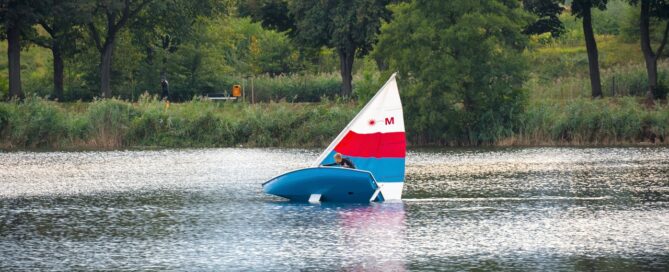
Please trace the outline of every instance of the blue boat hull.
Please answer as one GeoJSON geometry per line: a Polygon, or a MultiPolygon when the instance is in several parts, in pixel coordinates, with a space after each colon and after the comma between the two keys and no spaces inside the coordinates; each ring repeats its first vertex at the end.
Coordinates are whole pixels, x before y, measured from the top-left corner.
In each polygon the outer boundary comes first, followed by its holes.
{"type": "Polygon", "coordinates": [[[271,194],[286,198],[292,201],[300,201],[307,202],[312,194],[321,194],[320,201],[337,202],[344,202],[367,203],[371,201],[382,201],[383,197],[379,192],[375,199],[371,199],[377,191],[378,187],[373,175],[367,171],[336,167],[316,167],[314,168],[307,168],[285,173],[268,181],[263,184],[263,189],[265,193],[271,194]]]}

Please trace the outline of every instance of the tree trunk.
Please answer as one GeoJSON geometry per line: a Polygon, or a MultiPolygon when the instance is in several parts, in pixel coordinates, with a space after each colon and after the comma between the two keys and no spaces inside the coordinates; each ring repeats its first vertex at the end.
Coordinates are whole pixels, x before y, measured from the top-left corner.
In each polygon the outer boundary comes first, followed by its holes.
{"type": "Polygon", "coordinates": [[[340,61],[342,82],[341,93],[342,97],[349,97],[352,93],[352,70],[354,59],[354,55],[355,51],[347,49],[338,50],[340,61]]]}
{"type": "Polygon", "coordinates": [[[9,71],[9,98],[24,98],[24,95],[21,89],[20,66],[20,31],[18,27],[14,26],[8,26],[7,29],[8,51],[9,71]]]}
{"type": "Polygon", "coordinates": [[[62,102],[63,94],[64,72],[64,63],[61,50],[59,46],[54,42],[52,47],[52,51],[54,64],[54,72],[53,76],[54,90],[54,98],[62,102]]]}
{"type": "Polygon", "coordinates": [[[112,94],[110,85],[111,79],[112,54],[113,50],[113,41],[108,37],[109,40],[106,42],[102,50],[101,55],[100,74],[101,94],[102,98],[111,98],[112,94]]]}
{"type": "Polygon", "coordinates": [[[598,98],[602,97],[601,83],[599,70],[598,59],[598,52],[593,30],[592,25],[591,9],[588,8],[583,11],[583,28],[587,51],[589,64],[589,70],[591,85],[592,94],[592,98],[598,98]]]}
{"type": "Polygon", "coordinates": [[[646,105],[654,105],[653,99],[658,95],[657,91],[658,85],[657,62],[666,44],[669,33],[669,20],[666,24],[661,42],[656,52],[653,52],[650,39],[650,1],[646,0],[642,0],[641,3],[640,26],[640,32],[641,48],[645,59],[648,77],[648,89],[646,93],[646,105]]]}
{"type": "Polygon", "coordinates": [[[644,57],[646,65],[648,78],[648,88],[646,92],[646,103],[652,106],[654,98],[653,92],[657,85],[657,59],[651,47],[650,38],[650,31],[649,27],[650,23],[650,6],[648,0],[642,0],[641,3],[640,26],[640,33],[641,47],[644,57]]]}

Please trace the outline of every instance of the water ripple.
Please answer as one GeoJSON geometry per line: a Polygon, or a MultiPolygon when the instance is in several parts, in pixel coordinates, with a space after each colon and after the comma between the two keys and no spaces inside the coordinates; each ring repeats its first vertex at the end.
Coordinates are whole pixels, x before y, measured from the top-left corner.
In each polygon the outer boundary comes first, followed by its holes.
{"type": "Polygon", "coordinates": [[[262,149],[212,149],[92,152],[0,153],[0,270],[216,270],[239,271],[334,270],[374,271],[437,270],[522,270],[573,271],[616,270],[620,271],[669,270],[669,148],[507,148],[503,149],[457,149],[412,151],[408,153],[405,198],[402,202],[338,205],[325,203],[318,205],[291,203],[261,193],[260,183],[284,171],[307,166],[318,154],[318,150],[262,149]]]}

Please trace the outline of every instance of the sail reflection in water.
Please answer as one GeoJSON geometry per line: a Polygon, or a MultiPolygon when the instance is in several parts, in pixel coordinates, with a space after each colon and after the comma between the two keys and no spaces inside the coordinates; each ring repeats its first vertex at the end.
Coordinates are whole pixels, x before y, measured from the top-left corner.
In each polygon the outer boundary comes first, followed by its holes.
{"type": "Polygon", "coordinates": [[[406,243],[404,203],[384,203],[347,210],[338,211],[338,220],[343,233],[342,238],[344,243],[352,256],[362,256],[357,260],[350,260],[354,263],[343,267],[344,269],[358,271],[363,270],[386,271],[405,271],[405,255],[402,249],[406,243]]]}

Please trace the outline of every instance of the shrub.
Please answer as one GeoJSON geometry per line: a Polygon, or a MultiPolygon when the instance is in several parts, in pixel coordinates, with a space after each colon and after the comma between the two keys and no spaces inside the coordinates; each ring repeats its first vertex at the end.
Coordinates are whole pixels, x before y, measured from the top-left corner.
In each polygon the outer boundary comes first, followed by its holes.
{"type": "Polygon", "coordinates": [[[667,128],[669,128],[669,113],[667,106],[660,105],[648,110],[634,97],[624,97],[612,99],[579,99],[568,101],[547,100],[530,104],[527,111],[523,116],[518,134],[522,144],[553,144],[557,143],[568,144],[632,144],[644,141],[662,140],[667,137],[667,128]]]}
{"type": "Polygon", "coordinates": [[[93,145],[105,148],[116,148],[124,146],[124,137],[131,125],[132,119],[138,117],[138,112],[130,103],[116,99],[106,99],[102,100],[96,100],[91,103],[86,113],[88,121],[88,140],[93,141],[93,145]]]}
{"type": "MultiPolygon", "coordinates": [[[[340,92],[341,80],[338,74],[321,74],[315,75],[301,74],[283,75],[275,76],[263,75],[255,78],[253,82],[253,88],[256,101],[263,101],[263,102],[284,100],[290,102],[320,102],[322,97],[335,98],[340,92]]],[[[251,90],[250,82],[246,87],[246,94],[250,100],[251,90]]]]}
{"type": "Polygon", "coordinates": [[[29,97],[22,101],[17,101],[9,102],[0,112],[3,130],[8,129],[11,131],[4,132],[8,138],[8,144],[12,146],[32,148],[59,147],[64,140],[68,138],[67,114],[53,102],[50,102],[38,97],[29,97]]]}

